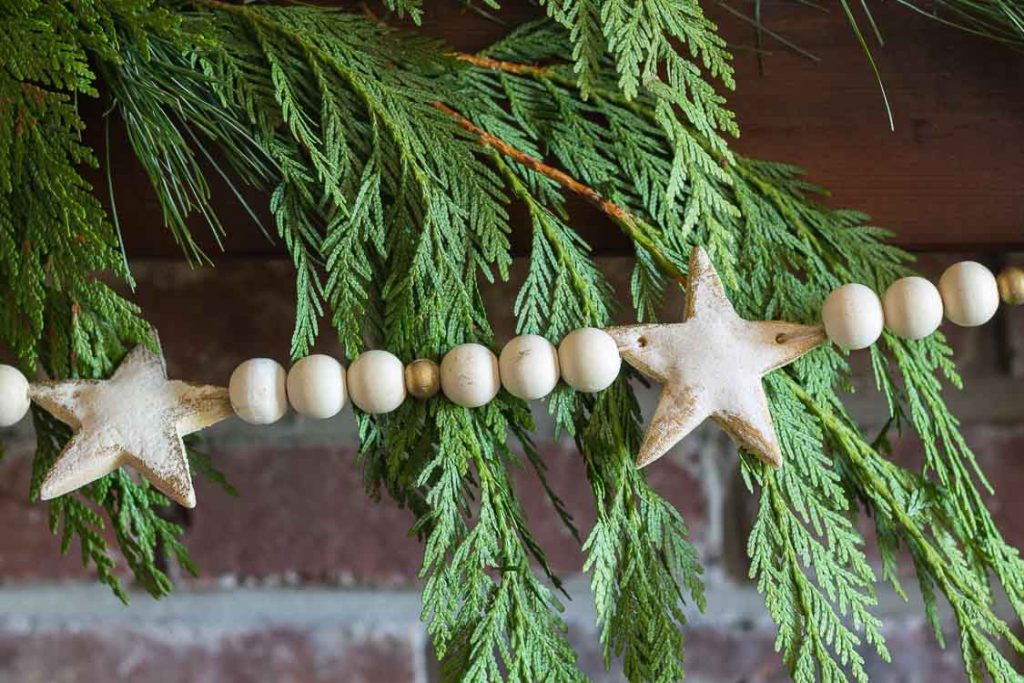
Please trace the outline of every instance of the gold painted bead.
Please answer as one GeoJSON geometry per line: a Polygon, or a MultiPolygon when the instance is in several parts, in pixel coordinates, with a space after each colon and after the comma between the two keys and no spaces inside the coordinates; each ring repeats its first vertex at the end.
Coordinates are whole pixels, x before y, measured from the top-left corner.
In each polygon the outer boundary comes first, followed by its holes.
{"type": "Polygon", "coordinates": [[[428,359],[418,359],[406,366],[404,373],[408,393],[417,399],[426,400],[436,395],[440,388],[440,370],[438,364],[428,359]]]}
{"type": "Polygon", "coordinates": [[[1009,305],[1024,305],[1024,269],[1014,266],[1009,266],[1002,269],[997,278],[1000,296],[1003,302],[1009,305]]]}

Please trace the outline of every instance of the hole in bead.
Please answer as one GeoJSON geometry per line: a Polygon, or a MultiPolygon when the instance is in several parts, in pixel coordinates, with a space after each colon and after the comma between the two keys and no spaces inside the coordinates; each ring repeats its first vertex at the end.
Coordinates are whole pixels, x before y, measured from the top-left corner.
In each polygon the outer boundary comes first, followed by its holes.
{"type": "Polygon", "coordinates": [[[642,348],[646,347],[648,343],[648,340],[644,337],[639,337],[638,340],[638,345],[642,348]]]}
{"type": "Polygon", "coordinates": [[[775,338],[776,344],[782,344],[786,343],[787,339],[787,335],[784,333],[778,333],[775,338]]]}

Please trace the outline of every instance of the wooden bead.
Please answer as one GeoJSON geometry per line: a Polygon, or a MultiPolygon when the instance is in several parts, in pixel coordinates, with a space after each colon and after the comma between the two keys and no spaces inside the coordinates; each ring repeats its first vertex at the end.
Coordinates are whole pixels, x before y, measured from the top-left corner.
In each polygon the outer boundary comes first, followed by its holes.
{"type": "Polygon", "coordinates": [[[560,375],[557,349],[546,339],[537,335],[522,335],[514,338],[507,343],[502,350],[499,359],[499,371],[502,384],[512,395],[525,400],[534,400],[542,398],[550,393],[556,385],[560,375]]]}
{"type": "Polygon", "coordinates": [[[26,378],[17,368],[7,365],[0,365],[0,428],[13,426],[25,416],[30,407],[29,390],[29,384],[26,378]]]}
{"type": "Polygon", "coordinates": [[[1010,265],[1009,267],[1003,268],[997,277],[997,282],[1000,295],[1003,302],[1008,305],[1024,305],[1024,269],[1010,265]]]}
{"type": "Polygon", "coordinates": [[[943,313],[942,299],[937,288],[925,278],[913,276],[899,279],[888,288],[883,297],[883,304],[885,324],[893,333],[902,338],[917,340],[929,336],[941,325],[943,313]]]}
{"type": "Polygon", "coordinates": [[[946,316],[950,321],[959,326],[968,327],[979,326],[990,320],[998,308],[999,302],[999,292],[997,282],[991,271],[980,263],[969,261],[963,261],[948,267],[939,280],[939,288],[943,302],[946,316]]]}
{"type": "Polygon", "coordinates": [[[406,397],[406,387],[403,364],[395,355],[383,350],[369,350],[359,355],[348,368],[347,377],[348,390],[353,404],[365,412],[373,414],[382,414],[390,412],[399,407],[406,397]]]}
{"type": "Polygon", "coordinates": [[[301,359],[294,364],[288,372],[286,385],[288,399],[293,409],[300,414],[311,418],[324,419],[337,415],[344,406],[346,397],[344,369],[338,361],[328,355],[314,354],[301,359]]]}
{"type": "Polygon", "coordinates": [[[618,375],[621,365],[621,358],[616,343],[612,337],[602,330],[588,327],[575,330],[568,334],[561,342],[558,349],[558,358],[562,377],[567,384],[578,391],[587,392],[597,392],[609,387],[618,375]]]}
{"type": "Polygon", "coordinates": [[[270,424],[280,419],[286,413],[288,404],[286,390],[286,373],[283,367],[274,360],[266,358],[255,358],[241,363],[233,372],[229,381],[229,398],[235,413],[243,420],[252,424],[270,424]]]}
{"type": "Polygon", "coordinates": [[[427,400],[436,395],[440,389],[440,370],[438,364],[429,359],[417,359],[405,367],[405,380],[408,393],[419,400],[427,400]]]}
{"type": "Polygon", "coordinates": [[[457,345],[445,355],[440,366],[440,381],[442,391],[452,402],[463,407],[472,408],[483,406],[495,397],[501,386],[497,359],[487,347],[473,343],[457,345]]]}
{"type": "Polygon", "coordinates": [[[869,288],[863,285],[850,283],[842,286],[831,292],[825,300],[822,309],[822,320],[828,337],[839,346],[848,350],[858,350],[870,346],[880,337],[884,324],[883,307],[877,295],[869,288]]]}

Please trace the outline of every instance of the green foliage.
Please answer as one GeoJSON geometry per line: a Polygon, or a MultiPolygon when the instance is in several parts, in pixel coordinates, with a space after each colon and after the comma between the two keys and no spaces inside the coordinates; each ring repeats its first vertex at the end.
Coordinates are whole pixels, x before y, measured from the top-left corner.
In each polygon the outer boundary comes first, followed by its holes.
{"type": "MultiPolygon", "coordinates": [[[[240,202],[250,188],[267,195],[276,233],[295,263],[297,298],[292,354],[307,354],[327,317],[351,359],[366,348],[385,347],[403,359],[439,358],[456,343],[494,343],[481,288],[508,275],[509,203],[525,207],[533,240],[527,276],[514,305],[519,330],[557,339],[576,326],[607,324],[616,309],[614,294],[571,224],[563,184],[538,170],[538,159],[574,177],[616,207],[612,219],[636,243],[637,259],[630,287],[636,317],[654,319],[669,281],[681,279],[691,245],[703,244],[715,261],[741,315],[811,322],[828,290],[847,280],[882,288],[905,273],[905,260],[861,214],[824,209],[795,168],[741,158],[727,148],[736,126],[714,84],[733,86],[724,45],[695,2],[582,0],[543,3],[553,20],[522,27],[481,55],[533,66],[505,70],[452,58],[444,45],[397,32],[369,17],[301,6],[278,7],[199,0],[178,14],[128,1],[18,5],[1,15],[21,41],[4,43],[0,106],[14,108],[0,122],[2,279],[16,295],[0,303],[0,333],[27,370],[40,363],[52,376],[104,376],[132,342],[149,337],[136,309],[92,278],[100,270],[128,279],[115,230],[76,169],[93,156],[78,140],[81,125],[71,93],[93,93],[95,65],[163,206],[165,221],[191,260],[206,260],[189,229],[195,215],[221,236],[206,173],[225,178],[240,202]],[[481,129],[506,145],[482,144],[481,129]]],[[[942,337],[920,342],[887,339],[873,354],[876,377],[895,424],[913,428],[926,444],[926,467],[917,473],[891,464],[848,418],[840,401],[849,370],[843,354],[825,346],[766,382],[787,465],[774,472],[742,455],[743,473],[760,502],[749,546],[753,576],[779,629],[778,646],[796,681],[866,679],[860,645],[888,656],[873,607],[875,579],[856,522],[861,508],[870,512],[883,558],[882,576],[896,585],[895,552],[905,546],[916,566],[928,616],[935,622],[939,594],[953,607],[969,676],[1015,677],[999,643],[1022,646],[992,608],[997,585],[1024,617],[1024,565],[998,533],[984,504],[981,475],[940,395],[940,377],[957,381],[942,337]]],[[[483,409],[467,410],[442,399],[405,405],[386,417],[358,413],[363,477],[372,497],[385,493],[416,516],[412,530],[425,541],[423,615],[447,680],[581,680],[556,594],[561,588],[518,503],[513,471],[532,468],[573,535],[577,533],[529,438],[533,427],[526,405],[504,393],[483,409]]],[[[652,490],[632,463],[642,429],[638,408],[625,379],[594,398],[559,387],[547,402],[559,428],[577,440],[595,502],[596,522],[584,542],[606,664],[617,658],[631,681],[668,681],[682,678],[685,604],[704,605],[698,560],[682,517],[652,490]]],[[[156,515],[163,497],[118,472],[52,505],[54,525],[115,590],[120,590],[101,532],[107,518],[131,570],[154,595],[169,590],[160,555],[166,551],[190,568],[176,528],[156,515]]],[[[63,427],[39,413],[35,485],[67,436],[63,427]]],[[[225,484],[204,454],[191,452],[192,467],[225,484]]],[[[416,0],[387,0],[387,8],[420,19],[416,0]]]]}
{"type": "MultiPolygon", "coordinates": [[[[77,537],[84,566],[93,565],[100,580],[109,586],[116,596],[127,604],[129,597],[123,586],[104,534],[109,524],[124,559],[139,585],[156,598],[170,594],[173,585],[164,571],[167,557],[174,557],[184,569],[195,575],[197,570],[179,539],[183,532],[179,526],[161,517],[159,512],[169,505],[169,501],[145,481],[138,483],[132,480],[124,470],[117,470],[72,495],[63,496],[49,502],[50,531],[61,536],[60,553],[66,554],[77,537]]],[[[33,466],[31,500],[38,500],[39,488],[46,473],[71,435],[67,427],[40,409],[34,409],[33,414],[38,444],[33,466]]]]}
{"type": "Polygon", "coordinates": [[[778,390],[778,381],[772,380],[773,404],[779,441],[790,460],[775,474],[763,464],[744,457],[742,471],[751,492],[755,480],[762,490],[756,521],[748,540],[748,552],[752,561],[750,572],[766,600],[766,606],[779,627],[777,644],[796,681],[844,680],[847,668],[856,680],[868,680],[858,648],[862,640],[847,624],[847,617],[886,662],[890,658],[880,631],[881,622],[869,611],[875,603],[873,584],[875,577],[860,546],[864,543],[848,516],[850,506],[839,475],[834,471],[821,447],[823,436],[800,402],[778,390]],[[804,567],[814,568],[814,578],[805,574],[804,567]]]}
{"type": "MultiPolygon", "coordinates": [[[[523,73],[479,71],[467,75],[482,93],[499,89],[504,103],[481,97],[483,111],[470,117],[504,140],[524,135],[544,159],[549,157],[637,217],[627,230],[641,230],[638,248],[671,276],[694,241],[713,252],[732,293],[742,315],[813,321],[825,293],[845,281],[865,282],[878,291],[906,273],[904,254],[878,241],[885,233],[864,226],[864,215],[824,209],[807,199],[818,192],[791,167],[735,158],[724,176],[705,174],[701,179],[732,207],[728,223],[685,226],[690,197],[672,197],[679,205],[668,204],[667,170],[673,162],[661,143],[654,97],[627,98],[608,84],[582,103],[571,68],[557,63],[523,73]]],[[[750,546],[754,574],[780,629],[779,644],[796,680],[865,678],[858,647],[863,640],[887,657],[877,618],[872,613],[874,575],[861,550],[863,542],[851,519],[862,503],[872,510],[879,506],[880,482],[865,483],[843,454],[848,447],[882,461],[874,445],[851,424],[835,389],[837,377],[849,372],[843,356],[833,348],[822,348],[769,382],[771,405],[788,464],[778,473],[745,463],[748,481],[760,489],[761,504],[750,546]]],[[[891,407],[894,422],[908,423],[920,433],[929,454],[924,473],[935,473],[939,485],[892,465],[883,478],[932,487],[946,504],[943,544],[970,559],[952,565],[954,576],[964,569],[976,591],[963,591],[927,553],[910,547],[924,585],[928,611],[933,613],[936,588],[963,614],[985,615],[983,619],[958,618],[964,640],[963,653],[971,673],[987,669],[997,679],[1010,667],[993,646],[993,636],[1018,646],[1005,624],[993,615],[989,571],[1019,606],[1020,557],[999,536],[978,492],[974,462],[941,398],[938,372],[956,381],[945,342],[937,335],[923,342],[906,342],[887,337],[888,354],[877,353],[880,389],[891,407]]],[[[514,33],[487,54],[496,58],[549,64],[559,52],[557,35],[541,24],[514,33]]],[[[661,277],[653,276],[642,255],[632,285],[636,309],[645,311],[660,298],[661,277]]],[[[915,531],[897,518],[885,529],[889,539],[905,539],[915,531]]],[[[703,136],[690,128],[691,143],[715,153],[703,136]]],[[[687,169],[690,178],[702,176],[700,165],[687,169]]]]}
{"type": "Polygon", "coordinates": [[[1012,0],[1000,0],[993,2],[982,0],[942,0],[932,3],[921,3],[914,0],[899,0],[900,4],[949,26],[988,38],[1012,45],[1020,45],[1024,40],[1024,9],[1019,2],[1012,0]]]}
{"type": "Polygon", "coordinates": [[[554,610],[561,610],[558,602],[530,567],[531,556],[546,569],[544,555],[530,535],[514,495],[507,463],[515,458],[504,443],[508,420],[502,401],[475,412],[446,403],[435,414],[440,446],[436,457],[424,468],[417,483],[429,490],[425,499],[435,508],[420,522],[432,526],[426,545],[423,574],[427,581],[424,590],[424,611],[446,680],[490,681],[503,679],[503,670],[511,681],[578,681],[584,678],[575,666],[575,654],[564,638],[566,627],[554,610]],[[466,478],[472,464],[480,502],[475,507],[469,497],[466,478]],[[476,517],[472,526],[467,525],[466,514],[476,517]]]}
{"type": "Polygon", "coordinates": [[[403,17],[407,16],[419,25],[423,15],[422,0],[383,0],[383,4],[390,10],[396,12],[399,17],[403,17]]]}
{"type": "Polygon", "coordinates": [[[623,378],[590,405],[582,407],[574,420],[578,444],[585,459],[598,517],[583,549],[589,554],[584,568],[590,573],[606,667],[613,656],[622,658],[623,672],[630,681],[675,681],[683,678],[684,653],[681,629],[686,622],[683,607],[689,597],[702,612],[705,607],[700,566],[696,551],[687,540],[689,533],[680,513],[651,489],[633,463],[642,431],[638,407],[623,378]]]}
{"type": "MultiPolygon", "coordinates": [[[[0,300],[0,341],[14,354],[21,369],[31,376],[37,369],[52,377],[99,377],[110,373],[129,345],[149,340],[149,331],[137,308],[96,277],[103,271],[130,282],[115,230],[79,170],[83,166],[95,166],[98,160],[80,140],[83,125],[77,111],[77,97],[97,94],[90,56],[116,61],[123,50],[122,36],[143,50],[150,39],[175,33],[178,17],[146,1],[115,2],[1,2],[0,67],[0,280],[6,293],[0,300]]],[[[162,569],[167,552],[177,557],[187,569],[192,566],[178,539],[182,529],[158,516],[168,502],[146,484],[137,484],[122,473],[111,474],[77,493],[49,502],[51,529],[60,534],[63,553],[78,539],[84,566],[93,565],[100,579],[123,600],[128,600],[102,530],[111,527],[128,566],[141,585],[156,597],[168,593],[172,585],[162,569]]],[[[38,445],[34,462],[32,496],[35,500],[42,477],[69,436],[66,427],[37,410],[34,414],[38,445]]]]}
{"type": "MultiPolygon", "coordinates": [[[[725,136],[739,135],[734,116],[715,87],[715,80],[731,90],[734,86],[733,74],[725,44],[696,1],[646,0],[639,2],[624,0],[550,0],[544,3],[553,19],[569,30],[575,64],[572,72],[579,90],[570,97],[584,99],[613,93],[627,103],[645,99],[652,115],[644,124],[661,128],[662,144],[671,150],[664,194],[659,198],[671,205],[679,196],[685,196],[686,209],[678,214],[682,218],[681,231],[686,232],[698,225],[708,230],[725,232],[725,227],[737,217],[736,209],[719,189],[720,182],[729,182],[723,166],[733,160],[725,136]],[[609,62],[614,68],[616,79],[603,67],[609,62]]],[[[562,43],[540,43],[516,41],[517,60],[559,59],[562,43]]],[[[499,51],[507,47],[499,43],[499,51]]]]}
{"type": "MultiPolygon", "coordinates": [[[[474,340],[488,342],[490,334],[476,287],[477,277],[508,276],[508,217],[498,175],[480,159],[478,143],[449,116],[432,106],[438,78],[451,71],[436,42],[410,40],[362,17],[302,8],[216,6],[219,11],[198,16],[190,27],[211,39],[183,54],[168,42],[152,46],[149,59],[135,58],[107,66],[120,108],[139,130],[138,139],[174,140],[187,146],[174,154],[195,158],[200,145],[221,144],[236,152],[229,157],[240,181],[271,192],[271,208],[299,269],[295,356],[305,355],[315,335],[320,302],[327,301],[347,351],[354,357],[370,340],[408,360],[421,356],[437,357],[454,344],[474,340]],[[144,99],[134,92],[140,82],[159,95],[144,99]],[[372,316],[361,314],[380,301],[372,316]],[[290,226],[302,227],[289,239],[290,226]]],[[[530,565],[536,561],[558,587],[527,527],[511,484],[510,463],[516,459],[506,444],[509,432],[523,438],[532,426],[520,403],[504,398],[482,410],[471,412],[451,405],[409,405],[386,419],[360,415],[364,473],[372,493],[384,490],[417,513],[416,532],[426,539],[424,617],[451,680],[580,680],[573,651],[566,642],[557,600],[530,565]]],[[[187,182],[205,187],[200,175],[187,182]]]]}

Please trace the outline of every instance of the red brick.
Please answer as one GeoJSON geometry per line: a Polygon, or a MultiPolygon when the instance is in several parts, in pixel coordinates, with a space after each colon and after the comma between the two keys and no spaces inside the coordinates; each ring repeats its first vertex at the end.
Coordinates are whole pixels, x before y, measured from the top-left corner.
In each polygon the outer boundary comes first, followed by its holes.
{"type": "Polygon", "coordinates": [[[231,372],[237,364],[250,357],[271,357],[287,366],[295,307],[294,269],[288,261],[232,261],[213,268],[192,269],[181,263],[142,263],[132,267],[139,285],[132,299],[142,307],[145,318],[159,330],[171,377],[226,385],[231,372]]]}
{"type": "Polygon", "coordinates": [[[137,629],[118,625],[31,631],[12,630],[0,633],[0,679],[25,683],[64,681],[144,680],[150,683],[190,681],[196,683],[223,683],[259,681],[318,683],[411,683],[416,680],[414,646],[409,640],[391,635],[377,635],[328,626],[312,630],[286,626],[224,632],[169,623],[160,629],[137,629]]]}
{"type": "MultiPolygon", "coordinates": [[[[724,682],[764,683],[790,681],[789,676],[780,654],[775,651],[774,644],[776,633],[773,627],[736,624],[732,627],[702,624],[686,627],[685,638],[687,680],[699,683],[724,682]]],[[[885,629],[888,647],[894,660],[889,663],[883,662],[869,646],[862,646],[861,651],[870,680],[878,683],[927,680],[931,683],[951,683],[963,681],[964,676],[956,638],[947,633],[948,648],[944,651],[937,645],[928,627],[919,620],[892,620],[885,629]]]]}
{"type": "Polygon", "coordinates": [[[214,453],[215,462],[242,495],[236,498],[226,495],[217,486],[201,480],[197,483],[198,506],[190,516],[190,530],[186,540],[200,569],[202,581],[224,576],[264,578],[296,577],[301,580],[352,583],[394,584],[413,581],[421,564],[422,548],[416,539],[407,535],[414,520],[409,512],[398,509],[388,498],[376,504],[366,497],[352,446],[332,448],[286,448],[214,453]]]}
{"type": "Polygon", "coordinates": [[[65,557],[60,554],[60,539],[49,531],[48,505],[40,502],[31,503],[28,498],[31,479],[31,457],[27,454],[9,454],[0,464],[0,527],[3,531],[0,535],[0,580],[5,582],[30,580],[43,578],[48,580],[77,578],[88,579],[93,576],[90,570],[83,569],[80,559],[80,549],[77,543],[73,544],[65,557]]]}
{"type": "Polygon", "coordinates": [[[1024,498],[1019,492],[1024,489],[1024,425],[1011,426],[978,425],[967,427],[964,431],[968,443],[977,455],[979,465],[996,492],[994,496],[984,494],[985,501],[1005,539],[1016,548],[1024,548],[1024,498]]]}
{"type": "MultiPolygon", "coordinates": [[[[366,497],[352,447],[324,448],[306,447],[222,452],[213,457],[242,495],[238,498],[229,497],[207,482],[199,481],[197,492],[200,504],[191,515],[187,541],[206,581],[224,575],[261,578],[294,576],[304,582],[333,581],[380,584],[395,584],[414,581],[422,560],[422,545],[407,534],[414,520],[409,512],[400,510],[387,498],[376,504],[366,497]]],[[[578,544],[562,524],[532,471],[526,470],[516,478],[517,496],[526,511],[529,526],[548,554],[552,566],[562,574],[581,572],[583,560],[578,544]]],[[[574,449],[555,446],[543,449],[550,485],[563,498],[584,537],[592,526],[594,505],[580,456],[574,449]]],[[[651,469],[651,482],[682,510],[690,524],[699,527],[703,516],[698,483],[691,475],[666,460],[662,466],[651,469]]]]}
{"type": "MultiPolygon", "coordinates": [[[[198,507],[190,511],[172,507],[171,513],[188,528],[185,541],[200,569],[199,584],[224,580],[392,585],[414,583],[422,561],[422,543],[408,535],[414,517],[387,498],[377,503],[366,497],[352,444],[333,447],[263,447],[255,449],[223,448],[212,453],[215,462],[241,494],[236,499],[202,477],[196,479],[198,507]]],[[[7,582],[64,579],[93,580],[92,570],[82,570],[74,544],[69,557],[59,556],[59,540],[48,532],[46,504],[27,502],[31,463],[27,454],[9,457],[0,463],[0,521],[8,531],[0,536],[0,577],[7,582]]],[[[580,572],[584,561],[577,542],[563,526],[531,469],[525,468],[516,478],[516,494],[525,509],[530,527],[558,573],[570,575],[580,572]]],[[[542,446],[551,487],[564,499],[584,539],[594,523],[594,503],[581,458],[574,447],[542,446]]],[[[705,517],[703,498],[698,480],[668,458],[648,470],[651,484],[679,508],[699,540],[705,517]]]]}
{"type": "MultiPolygon", "coordinates": [[[[585,558],[578,543],[562,523],[531,468],[527,467],[517,478],[517,496],[525,510],[529,526],[548,555],[549,562],[557,572],[567,575],[580,572],[585,558]]],[[[585,540],[595,521],[595,506],[591,488],[587,479],[583,459],[574,446],[551,445],[542,446],[541,456],[548,467],[547,477],[552,488],[563,501],[571,514],[582,539],[585,540]]],[[[691,531],[691,538],[697,541],[701,540],[706,519],[704,500],[699,481],[673,458],[667,457],[646,470],[650,485],[681,512],[691,531]]]]}
{"type": "Polygon", "coordinates": [[[735,628],[708,626],[687,626],[684,640],[687,680],[700,682],[709,681],[743,681],[747,683],[762,683],[768,681],[785,681],[789,679],[779,654],[774,651],[773,644],[775,635],[773,630],[752,628],[739,624],[735,628]]]}
{"type": "MultiPolygon", "coordinates": [[[[765,623],[736,622],[722,625],[704,623],[687,625],[684,635],[686,680],[698,683],[782,683],[791,680],[781,656],[775,649],[776,631],[772,625],[765,623]]],[[[936,643],[929,628],[918,618],[890,620],[885,630],[893,661],[884,663],[870,647],[862,646],[861,651],[871,681],[878,683],[925,681],[932,683],[951,683],[963,681],[964,676],[956,638],[950,633],[946,633],[948,646],[944,651],[936,643]]],[[[613,662],[611,672],[604,673],[598,642],[593,633],[584,629],[570,629],[570,636],[579,658],[579,663],[586,673],[600,681],[620,681],[618,663],[613,662]]]]}

